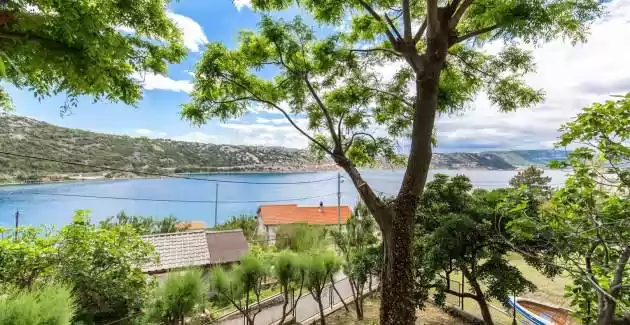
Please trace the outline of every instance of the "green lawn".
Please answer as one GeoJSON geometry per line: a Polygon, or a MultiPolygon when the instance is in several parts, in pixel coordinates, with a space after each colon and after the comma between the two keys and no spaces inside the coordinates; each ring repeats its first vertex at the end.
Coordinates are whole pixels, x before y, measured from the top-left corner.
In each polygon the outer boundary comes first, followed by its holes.
{"type": "MultiPolygon", "coordinates": [[[[511,264],[519,268],[526,278],[533,282],[537,287],[536,291],[522,295],[523,297],[530,298],[545,303],[558,306],[568,307],[569,303],[564,296],[564,287],[572,281],[568,277],[560,276],[550,280],[525,262],[522,257],[516,254],[511,254],[509,257],[511,264]]],[[[500,301],[490,301],[493,320],[498,324],[511,324],[512,317],[502,305],[500,301]]],[[[476,302],[470,299],[464,299],[464,310],[481,318],[481,314],[476,302]]],[[[451,295],[447,295],[447,302],[454,304],[458,304],[458,298],[451,295]]],[[[454,273],[451,277],[452,280],[461,281],[461,275],[454,273]]],[[[466,290],[470,292],[471,288],[466,284],[466,290]]]]}

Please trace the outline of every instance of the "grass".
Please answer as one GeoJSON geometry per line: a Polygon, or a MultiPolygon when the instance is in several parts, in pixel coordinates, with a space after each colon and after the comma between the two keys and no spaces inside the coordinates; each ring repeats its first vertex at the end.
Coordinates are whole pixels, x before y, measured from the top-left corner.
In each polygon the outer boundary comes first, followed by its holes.
{"type": "MultiPolygon", "coordinates": [[[[375,325],[379,323],[379,307],[380,301],[378,298],[370,297],[365,300],[364,311],[364,319],[360,321],[356,319],[356,314],[353,308],[347,313],[343,308],[327,316],[326,321],[327,325],[375,325]]],[[[464,325],[466,323],[456,318],[451,316],[440,309],[429,304],[428,304],[424,311],[417,311],[417,325],[464,325]]]]}
{"type": "MultiPolygon", "coordinates": [[[[568,307],[569,303],[564,296],[565,286],[572,281],[564,276],[559,276],[553,279],[548,278],[529,265],[518,254],[510,254],[508,257],[511,264],[518,268],[528,280],[532,281],[537,287],[537,291],[527,293],[520,296],[557,306],[568,307]]],[[[504,308],[502,303],[492,299],[489,303],[491,305],[490,310],[496,324],[511,324],[512,320],[512,315],[504,308]]],[[[464,299],[464,310],[481,318],[481,313],[476,302],[470,299],[464,299]]],[[[451,295],[447,295],[447,300],[450,304],[458,306],[458,298],[451,295]]],[[[452,280],[461,281],[461,275],[454,272],[451,278],[452,280]]],[[[471,293],[471,288],[466,284],[466,290],[471,293]]]]}

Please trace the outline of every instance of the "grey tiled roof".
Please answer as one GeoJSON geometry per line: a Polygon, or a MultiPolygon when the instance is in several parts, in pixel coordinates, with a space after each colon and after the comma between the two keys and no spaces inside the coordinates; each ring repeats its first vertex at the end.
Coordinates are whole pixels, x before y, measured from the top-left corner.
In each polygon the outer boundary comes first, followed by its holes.
{"type": "Polygon", "coordinates": [[[246,253],[248,249],[248,244],[241,229],[236,230],[226,231],[207,231],[206,234],[208,248],[210,255],[210,260],[211,264],[216,264],[229,263],[239,261],[242,255],[246,253]]]}
{"type": "Polygon", "coordinates": [[[143,272],[155,272],[186,267],[210,265],[210,255],[205,230],[198,231],[191,231],[170,233],[142,236],[142,238],[152,244],[159,256],[159,264],[153,263],[142,266],[143,272]]]}

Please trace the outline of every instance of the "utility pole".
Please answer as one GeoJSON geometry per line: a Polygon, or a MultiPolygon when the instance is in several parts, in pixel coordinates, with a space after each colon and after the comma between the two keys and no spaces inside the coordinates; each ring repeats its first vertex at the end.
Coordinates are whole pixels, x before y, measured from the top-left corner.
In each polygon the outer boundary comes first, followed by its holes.
{"type": "Polygon", "coordinates": [[[15,236],[14,240],[17,241],[18,239],[19,220],[19,211],[20,210],[16,209],[15,218],[15,236]]]}
{"type": "Polygon", "coordinates": [[[218,222],[218,199],[219,183],[217,182],[214,184],[216,185],[215,190],[215,202],[214,221],[214,227],[216,231],[216,229],[218,222]]]}
{"type": "Polygon", "coordinates": [[[337,193],[338,201],[337,209],[338,219],[338,223],[339,231],[341,231],[341,206],[340,208],[341,200],[341,192],[340,188],[341,184],[341,175],[339,171],[338,174],[338,189],[337,193]]]}

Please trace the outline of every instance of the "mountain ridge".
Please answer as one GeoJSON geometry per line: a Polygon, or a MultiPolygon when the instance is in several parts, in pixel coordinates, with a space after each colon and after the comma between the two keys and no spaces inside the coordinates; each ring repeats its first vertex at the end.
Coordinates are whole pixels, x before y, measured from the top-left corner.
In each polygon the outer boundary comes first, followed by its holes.
{"type": "MultiPolygon", "coordinates": [[[[54,161],[47,161],[4,155],[0,155],[0,182],[22,181],[48,176],[71,177],[75,175],[101,177],[136,177],[132,173],[114,172],[80,165],[100,166],[151,173],[169,173],[252,171],[310,171],[336,168],[330,161],[317,162],[305,150],[277,147],[213,144],[99,133],[85,130],[62,127],[30,118],[6,114],[0,116],[0,147],[2,151],[16,153],[26,156],[44,157],[54,161]],[[53,160],[71,162],[77,165],[60,163],[53,160]]],[[[549,160],[566,158],[566,153],[552,150],[514,150],[510,151],[493,151],[474,153],[434,153],[432,168],[445,169],[461,169],[468,168],[508,170],[528,165],[545,165],[549,160]]]]}

